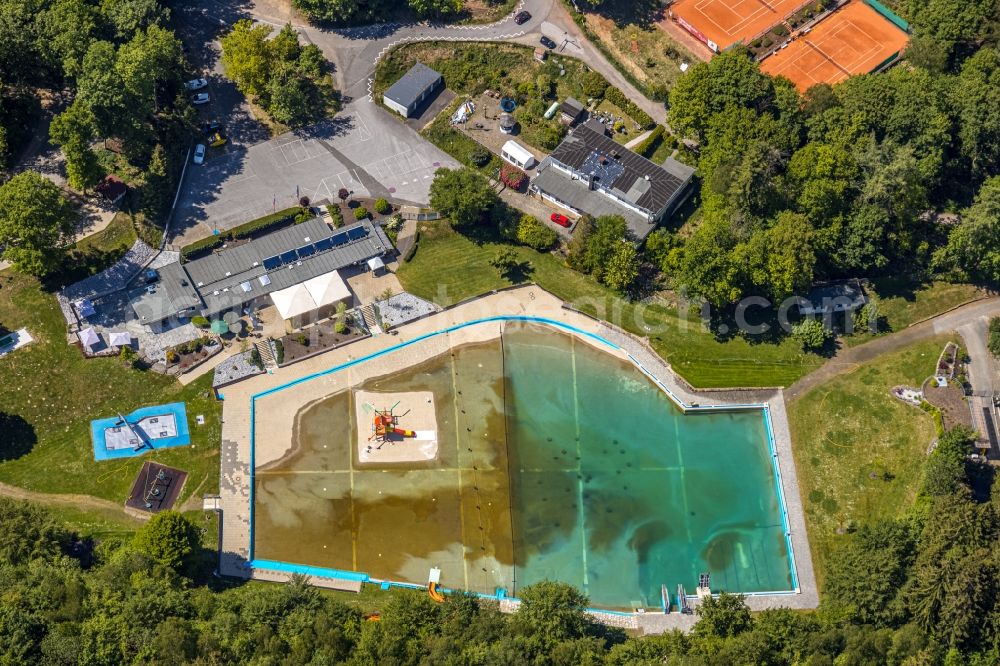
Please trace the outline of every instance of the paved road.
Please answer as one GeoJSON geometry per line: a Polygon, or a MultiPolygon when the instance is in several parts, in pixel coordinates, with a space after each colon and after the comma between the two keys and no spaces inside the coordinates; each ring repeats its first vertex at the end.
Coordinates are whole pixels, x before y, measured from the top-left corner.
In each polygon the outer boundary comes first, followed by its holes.
{"type": "Polygon", "coordinates": [[[625,79],[620,73],[583,35],[560,0],[522,0],[512,13],[500,21],[487,25],[387,24],[330,30],[312,26],[290,12],[284,4],[268,0],[260,0],[244,5],[234,5],[223,0],[201,0],[204,13],[227,23],[247,17],[277,26],[290,21],[308,41],[317,45],[337,68],[336,76],[339,88],[351,98],[359,98],[369,93],[369,82],[378,59],[390,48],[401,43],[438,40],[473,41],[504,41],[538,46],[541,35],[550,36],[557,44],[557,52],[579,58],[604,76],[660,123],[666,119],[664,104],[649,100],[625,79]],[[513,22],[513,14],[523,9],[529,11],[533,17],[522,26],[513,22]]]}
{"type": "Polygon", "coordinates": [[[970,384],[975,392],[992,396],[1000,388],[1000,384],[996,360],[987,348],[989,316],[983,315],[957,328],[964,341],[966,352],[970,360],[968,367],[970,384]]]}
{"type": "Polygon", "coordinates": [[[791,401],[836,376],[854,369],[859,365],[872,360],[880,355],[892,352],[922,340],[955,331],[961,331],[963,327],[976,324],[985,318],[1000,315],[1000,297],[992,297],[965,305],[949,312],[891,334],[881,337],[859,346],[839,349],[835,356],[817,370],[804,377],[785,390],[786,400],[791,401]]]}

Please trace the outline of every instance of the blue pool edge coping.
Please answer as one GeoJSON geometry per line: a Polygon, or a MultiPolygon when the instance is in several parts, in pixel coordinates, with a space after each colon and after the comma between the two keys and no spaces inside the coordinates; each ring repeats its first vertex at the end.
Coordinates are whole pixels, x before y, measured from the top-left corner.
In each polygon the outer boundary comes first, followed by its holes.
{"type": "Polygon", "coordinates": [[[137,457],[144,455],[151,451],[190,445],[190,433],[186,411],[186,402],[176,402],[139,408],[125,415],[126,421],[133,422],[151,416],[166,414],[174,414],[177,431],[176,437],[155,440],[155,444],[135,449],[122,449],[115,451],[107,450],[104,429],[113,426],[121,420],[117,416],[95,419],[90,422],[90,432],[95,460],[99,462],[107,460],[137,457]]]}
{"type": "MultiPolygon", "coordinates": [[[[372,578],[366,573],[270,560],[258,560],[254,558],[255,494],[255,406],[256,400],[381,357],[423,341],[472,326],[486,323],[516,321],[543,324],[568,331],[599,342],[615,351],[624,351],[628,359],[660,388],[683,414],[705,412],[762,411],[786,546],[792,589],[776,591],[733,592],[748,597],[794,595],[801,593],[798,578],[784,493],[768,403],[689,405],[682,400],[654,374],[627,350],[597,334],[554,319],[529,315],[498,315],[472,320],[431,332],[372,353],[293,380],[250,396],[249,526],[249,556],[243,566],[249,570],[258,569],[326,578],[335,578],[365,583],[387,583],[391,586],[424,589],[425,585],[372,578]]],[[[586,609],[593,612],[633,616],[634,612],[603,609],[586,609]]],[[[497,599],[499,595],[471,592],[479,598],[497,599]]],[[[696,599],[697,595],[686,595],[690,599],[696,599]]],[[[519,602],[516,597],[503,597],[519,602]]],[[[453,590],[443,588],[447,593],[453,590]]]]}

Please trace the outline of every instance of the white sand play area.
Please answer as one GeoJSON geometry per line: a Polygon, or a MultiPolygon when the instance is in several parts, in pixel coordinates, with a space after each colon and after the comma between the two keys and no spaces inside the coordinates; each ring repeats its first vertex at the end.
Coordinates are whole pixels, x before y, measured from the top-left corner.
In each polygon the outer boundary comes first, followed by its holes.
{"type": "Polygon", "coordinates": [[[392,393],[355,391],[354,398],[357,429],[357,445],[358,459],[361,464],[415,462],[435,460],[438,452],[437,427],[433,392],[390,392],[392,393]],[[396,427],[405,431],[413,431],[413,437],[390,433],[382,442],[375,436],[374,421],[377,411],[390,411],[396,419],[396,427]]]}

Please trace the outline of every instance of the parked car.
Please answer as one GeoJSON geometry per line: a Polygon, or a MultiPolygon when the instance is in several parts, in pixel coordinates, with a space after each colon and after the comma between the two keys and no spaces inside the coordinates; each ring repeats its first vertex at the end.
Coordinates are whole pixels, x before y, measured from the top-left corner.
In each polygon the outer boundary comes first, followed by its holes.
{"type": "Polygon", "coordinates": [[[208,121],[210,122],[203,123],[201,127],[201,131],[204,136],[208,137],[218,132],[222,131],[223,127],[222,123],[215,121],[208,121]]]}
{"type": "Polygon", "coordinates": [[[515,14],[514,20],[516,24],[520,25],[525,23],[531,19],[531,14],[527,11],[522,11],[515,14]]]}
{"type": "Polygon", "coordinates": [[[562,214],[556,213],[551,213],[550,220],[554,223],[566,228],[570,228],[572,224],[571,220],[566,216],[562,214]]]}
{"type": "Polygon", "coordinates": [[[540,39],[540,43],[544,46],[549,49],[553,49],[557,46],[555,42],[551,39],[546,36],[542,36],[540,39]]]}
{"type": "Polygon", "coordinates": [[[226,144],[228,140],[225,136],[218,132],[217,132],[209,137],[209,145],[212,147],[220,147],[226,144]]]}
{"type": "Polygon", "coordinates": [[[207,79],[203,78],[198,78],[185,82],[184,87],[189,91],[195,91],[204,88],[208,85],[207,79]]]}
{"type": "Polygon", "coordinates": [[[206,146],[203,144],[198,144],[195,149],[194,154],[193,160],[195,164],[203,164],[206,152],[206,146]]]}
{"type": "Polygon", "coordinates": [[[210,98],[208,93],[197,93],[191,96],[191,100],[192,104],[196,105],[200,105],[205,104],[209,102],[210,98]]]}

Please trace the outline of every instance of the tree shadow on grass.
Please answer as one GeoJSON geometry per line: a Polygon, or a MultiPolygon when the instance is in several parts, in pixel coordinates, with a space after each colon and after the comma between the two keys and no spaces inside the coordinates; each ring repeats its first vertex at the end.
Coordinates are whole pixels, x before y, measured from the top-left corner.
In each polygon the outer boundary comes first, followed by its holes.
{"type": "Polygon", "coordinates": [[[530,261],[522,260],[505,269],[501,275],[514,284],[521,284],[530,281],[535,269],[530,261]]]}
{"type": "Polygon", "coordinates": [[[67,253],[60,265],[57,269],[40,278],[41,288],[47,292],[54,292],[100,272],[111,266],[125,255],[128,250],[128,246],[123,246],[108,250],[93,247],[89,247],[85,249],[74,249],[67,253]]]}
{"type": "Polygon", "coordinates": [[[0,430],[3,442],[0,446],[0,462],[15,460],[31,452],[38,440],[33,426],[19,415],[0,412],[0,430]]]}

